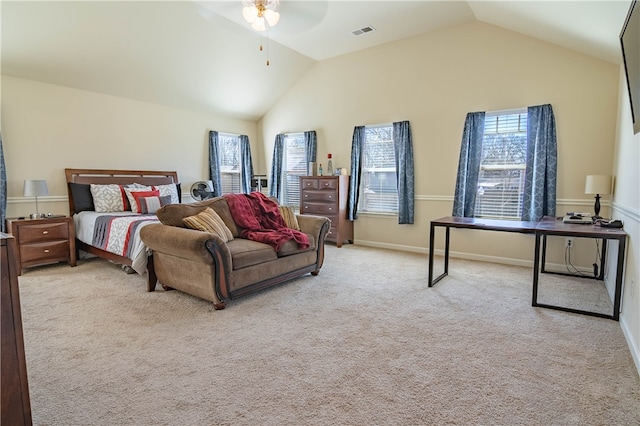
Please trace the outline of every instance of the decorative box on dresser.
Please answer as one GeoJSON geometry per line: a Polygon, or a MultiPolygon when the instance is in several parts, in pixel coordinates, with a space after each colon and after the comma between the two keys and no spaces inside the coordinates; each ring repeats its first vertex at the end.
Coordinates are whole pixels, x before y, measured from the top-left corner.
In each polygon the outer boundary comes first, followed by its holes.
{"type": "Polygon", "coordinates": [[[23,268],[39,265],[58,262],[67,262],[72,266],[76,266],[75,232],[73,219],[69,217],[49,217],[40,219],[7,219],[7,230],[14,236],[17,246],[16,260],[18,267],[18,275],[21,275],[23,268]]]}
{"type": "Polygon", "coordinates": [[[346,241],[353,243],[353,222],[347,219],[347,204],[349,176],[341,175],[339,176],[300,176],[300,183],[301,192],[300,197],[300,213],[305,214],[316,215],[328,217],[331,221],[331,227],[328,235],[326,241],[335,242],[338,248],[346,241]]]}
{"type": "Polygon", "coordinates": [[[0,232],[0,276],[1,294],[0,298],[1,322],[1,384],[0,389],[1,403],[0,425],[31,425],[32,421],[22,326],[18,281],[15,257],[17,251],[14,237],[0,232]]]}

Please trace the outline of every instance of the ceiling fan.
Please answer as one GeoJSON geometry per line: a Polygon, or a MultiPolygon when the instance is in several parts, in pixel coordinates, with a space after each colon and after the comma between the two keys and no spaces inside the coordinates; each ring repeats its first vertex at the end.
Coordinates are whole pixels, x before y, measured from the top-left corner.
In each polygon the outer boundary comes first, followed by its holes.
{"type": "MultiPolygon", "coordinates": [[[[318,25],[326,17],[328,10],[328,0],[280,0],[278,10],[280,18],[274,27],[268,27],[269,37],[277,42],[278,35],[291,35],[303,32],[318,25]]],[[[198,8],[199,13],[205,18],[209,18],[211,13],[219,15],[252,31],[251,24],[247,22],[243,16],[243,0],[229,1],[199,1],[193,0],[193,2],[198,8]]]]}

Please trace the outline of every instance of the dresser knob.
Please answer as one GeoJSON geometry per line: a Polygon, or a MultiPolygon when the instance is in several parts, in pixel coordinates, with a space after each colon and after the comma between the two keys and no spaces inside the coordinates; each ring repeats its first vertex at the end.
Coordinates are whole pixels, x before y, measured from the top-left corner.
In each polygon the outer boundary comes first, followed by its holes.
{"type": "Polygon", "coordinates": [[[44,232],[43,230],[43,235],[45,235],[49,233],[49,231],[45,230],[44,232]]]}
{"type": "Polygon", "coordinates": [[[44,252],[44,253],[48,253],[51,251],[49,249],[45,249],[44,252]]]}

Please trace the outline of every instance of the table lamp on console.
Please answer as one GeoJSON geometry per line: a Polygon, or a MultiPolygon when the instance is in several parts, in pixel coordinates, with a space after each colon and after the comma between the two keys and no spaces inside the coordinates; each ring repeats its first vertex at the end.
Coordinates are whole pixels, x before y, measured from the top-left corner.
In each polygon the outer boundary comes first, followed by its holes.
{"type": "Polygon", "coordinates": [[[600,209],[600,195],[605,195],[611,193],[612,181],[612,177],[605,175],[588,175],[586,179],[585,194],[595,194],[595,202],[594,207],[595,219],[602,219],[599,215],[600,209]]]}
{"type": "Polygon", "coordinates": [[[23,190],[23,196],[28,197],[35,197],[36,205],[36,214],[31,214],[31,218],[34,219],[41,218],[38,207],[38,196],[45,196],[49,195],[46,180],[25,180],[23,190]]]}

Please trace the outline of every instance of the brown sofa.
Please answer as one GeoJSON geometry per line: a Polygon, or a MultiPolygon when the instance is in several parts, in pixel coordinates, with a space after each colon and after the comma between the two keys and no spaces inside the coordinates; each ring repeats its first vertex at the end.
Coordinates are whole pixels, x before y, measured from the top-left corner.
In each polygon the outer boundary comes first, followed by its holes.
{"type": "Polygon", "coordinates": [[[296,216],[301,231],[309,237],[310,248],[301,250],[293,240],[287,241],[278,253],[269,245],[239,237],[239,231],[224,196],[189,204],[173,204],[164,206],[156,212],[161,223],[148,225],[141,230],[141,239],[151,250],[148,265],[148,291],[154,291],[158,282],[166,289],[176,289],[200,298],[213,302],[216,309],[224,309],[228,300],[277,284],[308,273],[317,275],[323,263],[324,255],[324,241],[330,227],[330,220],[321,216],[300,215],[296,216]],[[187,228],[182,220],[186,217],[196,215],[210,206],[226,224],[234,238],[226,243],[216,234],[187,228]]]}

